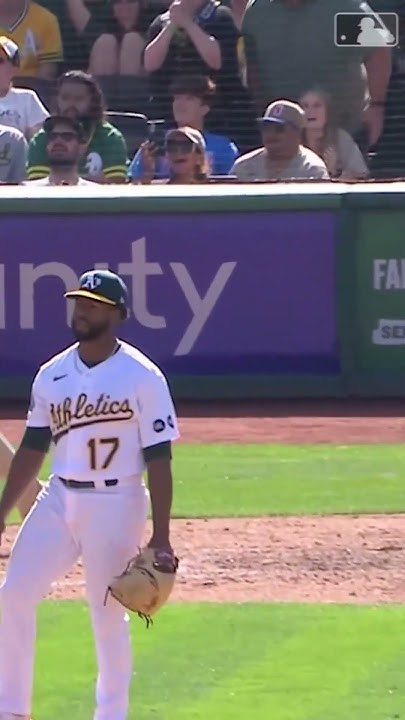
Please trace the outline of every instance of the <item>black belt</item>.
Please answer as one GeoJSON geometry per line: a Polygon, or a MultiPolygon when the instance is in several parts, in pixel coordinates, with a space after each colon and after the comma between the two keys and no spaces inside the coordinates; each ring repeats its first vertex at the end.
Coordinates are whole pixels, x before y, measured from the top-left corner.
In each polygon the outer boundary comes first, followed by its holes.
{"type": "MultiPolygon", "coordinates": [[[[67,487],[77,489],[86,489],[95,488],[96,484],[92,481],[79,481],[71,479],[67,479],[59,477],[60,481],[67,487]]],[[[118,485],[118,479],[108,479],[103,482],[106,487],[112,487],[118,485]]]]}

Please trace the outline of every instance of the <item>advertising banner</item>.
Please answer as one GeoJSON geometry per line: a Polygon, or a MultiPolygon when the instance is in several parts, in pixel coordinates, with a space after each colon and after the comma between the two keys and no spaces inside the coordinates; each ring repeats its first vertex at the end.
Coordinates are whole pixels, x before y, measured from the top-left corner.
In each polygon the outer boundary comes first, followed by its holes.
{"type": "Polygon", "coordinates": [[[381,212],[363,213],[359,218],[359,232],[356,250],[357,320],[357,363],[360,370],[385,371],[405,371],[405,213],[381,212]]]}
{"type": "Polygon", "coordinates": [[[339,370],[336,322],[335,265],[336,221],[334,212],[294,212],[143,215],[2,216],[0,235],[0,376],[32,375],[40,364],[73,341],[70,329],[71,302],[63,298],[64,291],[75,287],[82,272],[93,267],[108,268],[122,275],[128,285],[130,298],[130,319],[122,327],[121,337],[133,343],[171,374],[307,373],[336,374],[339,370]]]}

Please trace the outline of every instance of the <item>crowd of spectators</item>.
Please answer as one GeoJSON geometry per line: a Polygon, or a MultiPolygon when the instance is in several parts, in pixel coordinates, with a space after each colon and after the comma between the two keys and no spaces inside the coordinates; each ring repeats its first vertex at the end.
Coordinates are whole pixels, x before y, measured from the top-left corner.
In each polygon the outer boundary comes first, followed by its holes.
{"type": "Polygon", "coordinates": [[[0,0],[0,182],[9,184],[174,183],[307,181],[311,180],[356,181],[405,177],[405,0],[261,0],[27,0],[0,0]],[[366,14],[373,12],[397,12],[399,19],[399,43],[395,46],[337,45],[335,33],[335,15],[340,12],[366,14]]]}

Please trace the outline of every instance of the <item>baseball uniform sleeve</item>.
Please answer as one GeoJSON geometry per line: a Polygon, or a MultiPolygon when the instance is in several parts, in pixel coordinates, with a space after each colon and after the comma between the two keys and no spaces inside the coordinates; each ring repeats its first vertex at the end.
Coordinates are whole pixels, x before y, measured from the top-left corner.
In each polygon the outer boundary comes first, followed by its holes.
{"type": "Polygon", "coordinates": [[[46,428],[50,426],[49,412],[45,398],[43,376],[41,371],[39,371],[33,382],[31,390],[30,404],[27,416],[26,426],[30,428],[46,428]]]}
{"type": "Polygon", "coordinates": [[[45,137],[45,132],[41,129],[30,141],[28,149],[28,171],[27,169],[28,180],[35,180],[45,178],[49,173],[49,167],[47,164],[45,137]]]}
{"type": "Polygon", "coordinates": [[[173,402],[166,379],[162,373],[156,372],[150,372],[148,376],[142,384],[138,392],[137,402],[139,413],[139,429],[142,449],[147,448],[158,444],[175,440],[179,437],[178,425],[173,402]]]}
{"type": "Polygon", "coordinates": [[[103,157],[103,169],[104,175],[108,180],[112,180],[115,178],[126,179],[128,171],[128,153],[125,139],[121,132],[114,128],[112,128],[109,134],[105,147],[103,157]]]}

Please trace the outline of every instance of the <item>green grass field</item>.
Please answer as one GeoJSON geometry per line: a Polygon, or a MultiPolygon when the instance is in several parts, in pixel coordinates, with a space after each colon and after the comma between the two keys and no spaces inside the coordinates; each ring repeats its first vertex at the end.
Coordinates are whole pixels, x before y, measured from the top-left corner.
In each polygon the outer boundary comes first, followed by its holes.
{"type": "MultiPolygon", "coordinates": [[[[184,445],[175,448],[174,469],[176,482],[174,512],[175,517],[215,517],[293,514],[316,514],[378,512],[405,512],[404,478],[405,474],[405,445],[362,445],[342,446],[320,445],[316,446],[246,445],[184,445]]],[[[46,464],[41,475],[47,478],[48,468],[46,464]]]]}
{"type": "MultiPolygon", "coordinates": [[[[146,631],[138,623],[132,622],[137,650],[137,675],[133,684],[133,710],[129,720],[236,720],[381,720],[404,718],[405,696],[403,673],[405,658],[405,642],[399,629],[404,625],[405,609],[398,607],[379,608],[324,605],[243,605],[170,605],[161,611],[159,622],[152,630],[146,631]]],[[[48,603],[41,607],[37,671],[39,676],[33,714],[38,720],[91,719],[95,666],[89,637],[87,611],[78,603],[48,603]],[[64,648],[60,638],[69,636],[69,642],[64,648]]]]}
{"type": "MultiPolygon", "coordinates": [[[[147,631],[135,617],[132,622],[138,672],[133,685],[133,706],[128,720],[257,720],[405,720],[405,686],[403,680],[405,661],[405,607],[291,604],[234,604],[171,604],[162,610],[153,628],[147,631]]],[[[176,501],[174,515],[182,517],[281,514],[312,514],[405,511],[405,447],[393,445],[347,446],[180,445],[175,452],[176,501]]],[[[80,602],[46,602],[40,607],[37,676],[34,710],[35,720],[91,720],[93,708],[95,665],[87,608],[80,602]]]]}

